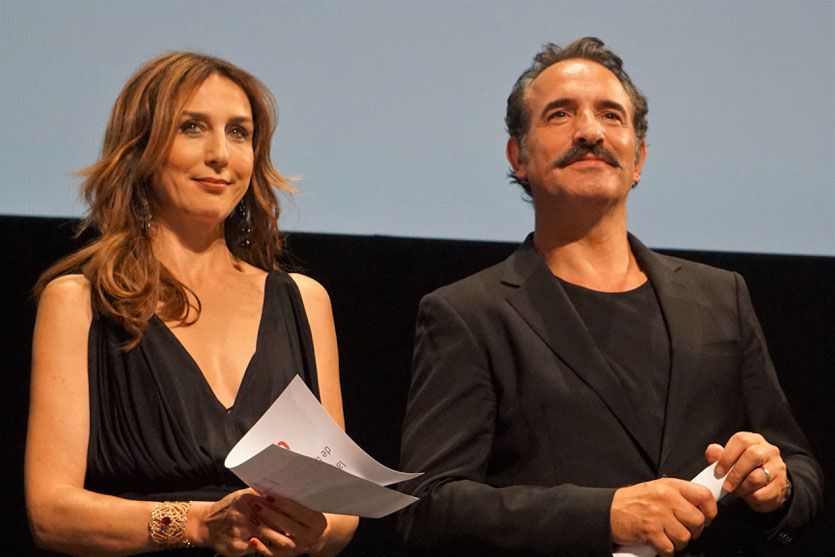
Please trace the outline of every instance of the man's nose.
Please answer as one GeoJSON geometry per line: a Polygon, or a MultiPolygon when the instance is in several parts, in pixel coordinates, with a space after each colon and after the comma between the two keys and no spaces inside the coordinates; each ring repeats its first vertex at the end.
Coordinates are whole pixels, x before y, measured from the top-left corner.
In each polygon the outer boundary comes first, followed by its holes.
{"type": "Polygon", "coordinates": [[[576,118],[576,128],[574,136],[574,142],[580,144],[590,144],[594,145],[602,143],[604,136],[602,127],[599,121],[592,114],[582,113],[576,118]]]}
{"type": "Polygon", "coordinates": [[[208,136],[205,151],[205,161],[206,165],[212,168],[215,172],[219,172],[228,165],[229,159],[229,154],[227,140],[225,133],[215,132],[208,136]]]}

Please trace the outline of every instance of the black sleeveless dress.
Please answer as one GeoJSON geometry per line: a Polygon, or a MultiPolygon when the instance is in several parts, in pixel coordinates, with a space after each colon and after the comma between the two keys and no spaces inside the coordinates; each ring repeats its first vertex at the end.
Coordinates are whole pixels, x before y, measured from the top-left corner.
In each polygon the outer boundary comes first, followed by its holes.
{"type": "Polygon", "coordinates": [[[318,385],[311,333],[299,291],[294,281],[284,271],[271,271],[266,278],[263,308],[255,352],[245,371],[234,405],[227,410],[217,399],[196,363],[167,326],[156,315],[149,323],[145,337],[135,349],[125,352],[122,348],[129,338],[118,324],[94,314],[89,336],[90,433],[85,486],[89,490],[137,500],[216,500],[245,485],[224,466],[225,457],[234,445],[261,416],[295,376],[299,374],[318,399],[318,385]]]}

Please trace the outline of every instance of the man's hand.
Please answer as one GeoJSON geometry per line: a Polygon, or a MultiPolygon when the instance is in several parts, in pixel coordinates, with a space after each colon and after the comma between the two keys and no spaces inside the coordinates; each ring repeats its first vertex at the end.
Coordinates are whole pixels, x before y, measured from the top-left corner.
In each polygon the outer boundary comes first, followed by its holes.
{"type": "Polygon", "coordinates": [[[691,539],[698,538],[702,531],[717,514],[717,506],[711,492],[705,487],[681,479],[664,478],[619,489],[615,492],[610,513],[610,519],[613,543],[624,545],[650,545],[662,556],[666,557],[684,548],[691,539]]]}
{"type": "Polygon", "coordinates": [[[787,480],[786,466],[777,447],[767,442],[760,434],[748,432],[737,432],[730,438],[724,448],[717,444],[712,444],[707,447],[705,455],[709,463],[718,462],[716,470],[717,475],[721,476],[733,467],[722,486],[725,491],[732,492],[745,501],[748,506],[754,510],[762,513],[774,511],[784,503],[787,480]]]}

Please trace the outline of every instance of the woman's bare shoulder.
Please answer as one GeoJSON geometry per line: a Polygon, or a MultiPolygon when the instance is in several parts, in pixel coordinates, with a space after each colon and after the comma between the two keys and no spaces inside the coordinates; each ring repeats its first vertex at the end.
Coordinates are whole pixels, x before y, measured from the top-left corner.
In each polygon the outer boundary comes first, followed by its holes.
{"type": "Polygon", "coordinates": [[[317,281],[305,275],[297,273],[288,273],[296,284],[306,305],[309,303],[317,304],[326,304],[329,308],[330,304],[330,298],[325,288],[317,281]]]}
{"type": "Polygon", "coordinates": [[[73,312],[77,315],[92,316],[90,297],[90,284],[87,278],[80,274],[69,274],[55,278],[46,285],[40,297],[39,306],[39,312],[49,311],[73,312]]]}

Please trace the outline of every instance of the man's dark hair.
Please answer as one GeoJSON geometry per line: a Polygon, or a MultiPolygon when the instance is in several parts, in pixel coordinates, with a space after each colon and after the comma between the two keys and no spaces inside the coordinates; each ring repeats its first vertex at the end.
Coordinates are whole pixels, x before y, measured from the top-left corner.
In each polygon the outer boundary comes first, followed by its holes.
{"type": "MultiPolygon", "coordinates": [[[[621,82],[633,105],[633,124],[636,141],[636,149],[639,149],[646,136],[648,127],[647,118],[648,108],[647,99],[633,83],[624,69],[621,58],[605,47],[603,41],[594,37],[586,37],[577,40],[564,47],[551,43],[546,44],[540,52],[535,55],[533,64],[518,78],[507,100],[507,111],[505,121],[509,135],[517,140],[523,160],[528,158],[525,142],[530,125],[531,117],[524,97],[531,83],[547,68],[554,64],[569,59],[578,58],[591,60],[609,69],[621,82]]],[[[530,195],[530,186],[527,180],[519,180],[511,170],[509,176],[512,181],[518,184],[530,195]]]]}

